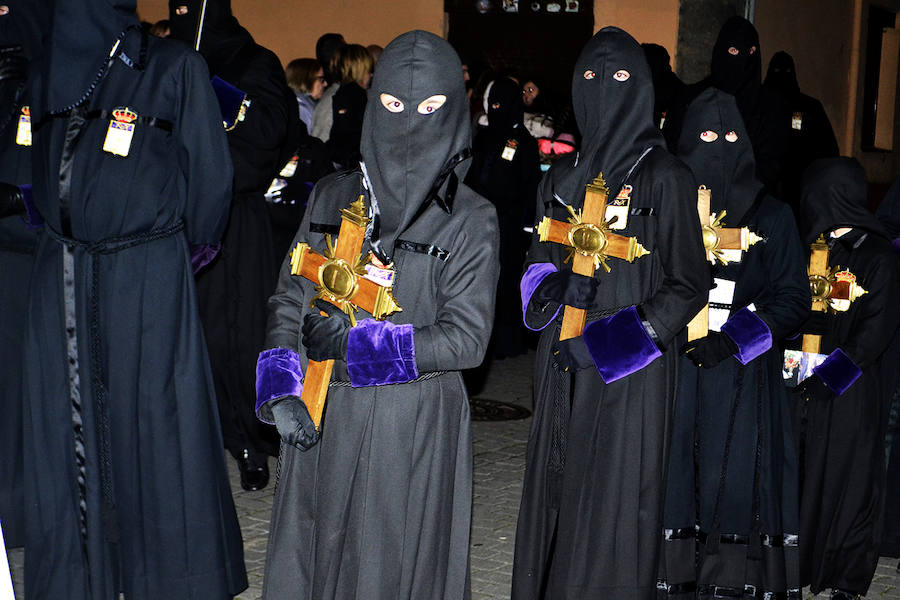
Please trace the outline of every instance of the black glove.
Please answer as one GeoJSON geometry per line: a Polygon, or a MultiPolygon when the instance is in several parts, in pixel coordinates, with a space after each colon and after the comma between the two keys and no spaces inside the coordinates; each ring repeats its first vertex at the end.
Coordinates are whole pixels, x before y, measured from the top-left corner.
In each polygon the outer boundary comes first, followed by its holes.
{"type": "Polygon", "coordinates": [[[825,335],[828,327],[828,322],[829,318],[826,312],[822,311],[811,311],[809,316],[801,328],[801,330],[804,334],[817,335],[825,335]]]}
{"type": "Polygon", "coordinates": [[[813,374],[798,385],[792,392],[807,401],[818,402],[830,401],[835,398],[836,394],[830,389],[818,375],[813,374]]]}
{"type": "Polygon", "coordinates": [[[28,60],[21,52],[21,47],[5,47],[0,50],[0,81],[7,81],[9,80],[22,81],[26,79],[28,60]]]}
{"type": "Polygon", "coordinates": [[[552,348],[553,360],[554,367],[559,370],[565,372],[582,370],[586,368],[595,366],[592,358],[582,336],[559,341],[554,344],[552,348]]]}
{"type": "Polygon", "coordinates": [[[272,403],[271,408],[276,427],[283,441],[303,451],[307,450],[316,444],[319,439],[319,435],[310,416],[305,404],[301,399],[295,396],[288,396],[272,403]]]}
{"type": "Polygon", "coordinates": [[[584,309],[588,309],[594,306],[596,293],[600,283],[598,279],[577,274],[569,270],[553,272],[543,279],[534,293],[534,299],[541,303],[552,302],[584,309]]]}
{"type": "Polygon", "coordinates": [[[25,215],[25,208],[24,199],[20,188],[14,185],[0,182],[0,218],[16,215],[25,215]]]}
{"type": "Polygon", "coordinates": [[[697,367],[711,368],[717,365],[730,356],[738,352],[738,347],[730,337],[720,332],[710,331],[708,335],[704,337],[685,344],[681,350],[697,367]]]}
{"type": "Polygon", "coordinates": [[[301,343],[306,347],[308,358],[315,361],[322,361],[334,359],[344,360],[346,356],[348,336],[351,326],[349,318],[342,310],[323,300],[315,300],[315,306],[330,316],[325,317],[320,314],[312,313],[306,315],[301,330],[302,336],[301,343]]]}

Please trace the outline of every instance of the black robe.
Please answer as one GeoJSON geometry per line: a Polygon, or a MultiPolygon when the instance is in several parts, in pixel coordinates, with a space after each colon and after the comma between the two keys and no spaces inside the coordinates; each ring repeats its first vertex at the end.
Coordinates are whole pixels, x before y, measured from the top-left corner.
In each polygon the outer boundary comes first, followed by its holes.
{"type": "MultiPolygon", "coordinates": [[[[142,36],[133,28],[118,49],[133,61],[134,69],[117,57],[85,103],[89,114],[76,144],[66,143],[67,116],[49,117],[33,136],[35,201],[47,224],[36,252],[30,289],[25,358],[25,467],[27,496],[25,578],[26,598],[115,598],[120,590],[130,599],[227,599],[246,587],[241,538],[224,463],[211,374],[199,321],[188,245],[217,243],[224,227],[230,197],[228,156],[217,105],[202,58],[181,44],[146,36],[146,64],[140,64],[142,36]],[[110,117],[91,118],[92,111],[110,111],[127,105],[140,117],[126,158],[102,151],[110,117]],[[70,172],[68,201],[60,184],[60,172],[70,172]],[[67,171],[62,155],[71,156],[72,171],[67,171]]],[[[53,61],[34,86],[54,77],[53,61]]]]}
{"type": "Polygon", "coordinates": [[[228,141],[234,169],[233,198],[220,255],[198,274],[197,283],[200,311],[212,366],[225,446],[238,459],[245,448],[256,453],[277,454],[277,437],[272,429],[256,419],[253,411],[255,394],[255,363],[265,338],[266,302],[274,289],[279,265],[283,257],[275,254],[271,221],[273,217],[265,199],[265,192],[299,144],[301,132],[295,97],[287,86],[283,70],[275,54],[255,43],[248,33],[235,23],[238,30],[225,40],[236,47],[227,61],[215,52],[217,39],[207,30],[201,50],[210,65],[210,72],[245,92],[251,103],[244,119],[228,132],[228,141]]]}
{"type": "Polygon", "coordinates": [[[367,95],[365,90],[355,82],[346,82],[341,84],[332,99],[332,124],[327,144],[332,161],[341,169],[354,169],[361,158],[360,147],[364,112],[366,107],[367,95]]]}
{"type": "Polygon", "coordinates": [[[841,395],[825,400],[807,400],[801,395],[793,396],[793,422],[800,464],[801,490],[801,582],[815,593],[833,586],[852,593],[866,595],[878,562],[885,483],[884,446],[886,416],[882,369],[896,369],[896,365],[883,364],[883,356],[900,326],[900,314],[895,307],[900,289],[900,262],[884,230],[866,208],[866,184],[863,170],[853,159],[839,158],[816,161],[806,172],[802,202],[807,242],[841,225],[854,228],[839,238],[830,240],[829,264],[849,269],[868,293],[851,304],[850,309],[827,317],[820,353],[829,354],[839,347],[861,371],[861,376],[841,395]]]}
{"type": "Polygon", "coordinates": [[[522,124],[521,89],[514,81],[496,81],[491,89],[489,105],[494,104],[498,99],[499,87],[505,88],[504,104],[517,101],[517,108],[511,108],[512,117],[504,121],[493,106],[489,106],[489,125],[477,133],[473,145],[473,160],[465,181],[475,191],[490,201],[496,207],[500,228],[500,270],[495,321],[491,344],[493,355],[499,358],[525,353],[524,331],[519,314],[520,300],[518,284],[528,244],[528,236],[522,228],[526,225],[533,225],[533,208],[541,175],[537,143],[522,124]]]}

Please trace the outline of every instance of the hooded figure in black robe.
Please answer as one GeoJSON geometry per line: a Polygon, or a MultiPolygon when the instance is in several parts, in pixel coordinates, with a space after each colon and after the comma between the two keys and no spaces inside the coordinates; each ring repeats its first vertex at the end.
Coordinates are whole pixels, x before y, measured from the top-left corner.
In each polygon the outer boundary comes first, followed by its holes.
{"type": "Polygon", "coordinates": [[[801,179],[804,171],[813,161],[820,158],[835,157],[839,155],[839,148],[829,119],[820,101],[801,92],[797,78],[796,70],[793,58],[786,52],[780,51],[774,54],[769,64],[763,88],[777,92],[787,101],[789,111],[788,118],[781,122],[781,128],[788,132],[790,146],[780,171],[778,195],[781,200],[790,204],[796,214],[799,209],[801,179]]]}
{"type": "Polygon", "coordinates": [[[502,78],[495,81],[491,87],[488,100],[488,126],[478,131],[473,144],[473,160],[465,181],[475,191],[492,202],[497,211],[500,228],[500,273],[495,321],[491,344],[493,355],[499,358],[518,355],[525,352],[522,324],[518,315],[520,303],[518,285],[528,241],[522,225],[532,224],[534,203],[541,174],[537,143],[524,127],[523,120],[524,108],[520,86],[511,79],[502,78]]]}
{"type": "MultiPolygon", "coordinates": [[[[23,462],[23,421],[22,360],[28,299],[27,292],[34,252],[38,239],[36,231],[17,214],[0,219],[0,415],[0,456],[4,457],[0,464],[0,519],[6,547],[23,546],[25,533],[23,462]]],[[[18,135],[25,126],[21,121],[29,110],[29,102],[26,97],[26,77],[28,64],[40,54],[43,35],[48,21],[46,2],[34,0],[10,0],[5,3],[9,11],[0,17],[0,141],[0,206],[4,197],[17,196],[16,208],[12,213],[20,213],[24,207],[23,186],[27,195],[31,180],[31,146],[24,145],[25,139],[18,135]]]]}
{"type": "Polygon", "coordinates": [[[797,387],[793,399],[793,420],[800,464],[801,490],[801,583],[816,593],[831,587],[850,598],[867,593],[878,562],[885,480],[883,443],[886,421],[882,368],[895,369],[896,365],[883,364],[883,356],[896,333],[900,319],[896,301],[900,293],[900,263],[885,229],[867,208],[865,171],[855,159],[842,157],[815,161],[807,170],[803,180],[801,232],[807,245],[823,233],[830,247],[829,264],[849,270],[867,293],[852,303],[847,311],[830,314],[804,328],[804,333],[822,334],[821,353],[829,357],[813,370],[814,374],[797,387]]]}
{"type": "Polygon", "coordinates": [[[762,86],[761,73],[761,54],[758,31],[746,18],[736,16],[729,19],[723,24],[713,49],[709,77],[685,88],[680,101],[676,102],[667,118],[664,133],[670,149],[676,149],[687,106],[704,90],[711,86],[735,96],[741,116],[748,131],[756,163],[756,175],[770,193],[776,194],[778,178],[783,167],[790,143],[789,131],[784,126],[790,119],[790,112],[784,98],[778,93],[762,86]]]}
{"type": "Polygon", "coordinates": [[[623,190],[630,191],[630,205],[615,225],[626,225],[618,234],[637,237],[650,253],[630,263],[609,257],[610,274],[599,267],[592,278],[572,274],[565,247],[533,238],[521,284],[524,321],[529,328],[543,330],[535,362],[534,415],[528,447],[523,495],[518,521],[512,591],[514,600],[607,598],[646,599],[655,597],[664,487],[665,451],[672,410],[677,352],[675,337],[704,303],[710,281],[696,213],[696,187],[689,169],[665,150],[661,134],[652,122],[654,95],[650,73],[640,45],[624,31],[608,26],[593,36],[576,63],[572,89],[576,119],[583,135],[582,152],[557,160],[539,187],[537,213],[565,222],[569,214],[565,207],[582,208],[586,185],[602,172],[613,199],[623,190]],[[563,303],[589,310],[583,336],[559,342],[563,303]]]}
{"type": "Polygon", "coordinates": [[[807,318],[811,301],[802,245],[790,208],[770,196],[756,177],[751,144],[733,96],[710,87],[688,107],[678,146],[678,156],[689,165],[698,184],[711,190],[710,210],[717,215],[725,214],[724,227],[746,227],[765,240],[752,246],[736,261],[722,265],[717,259],[711,273],[717,286],[734,287],[733,299],[717,298],[716,309],[729,311],[724,324],[712,317],[709,335],[687,343],[679,360],[678,393],[669,462],[664,529],[664,552],[660,570],[660,599],[742,597],[747,586],[754,586],[758,593],[800,599],[798,542],[797,463],[792,436],[788,393],[783,383],[780,340],[795,331],[807,318]]]}
{"type": "MultiPolygon", "coordinates": [[[[883,368],[885,400],[889,403],[890,421],[893,426],[888,458],[885,509],[884,533],[881,546],[881,555],[900,558],[900,369],[883,368]]],[[[893,247],[900,255],[900,176],[894,182],[878,208],[876,214],[892,240],[893,247]]],[[[900,365],[900,331],[898,331],[883,360],[886,365],[900,365]]]]}
{"type": "MultiPolygon", "coordinates": [[[[277,454],[277,434],[254,417],[254,373],[256,358],[264,342],[267,299],[274,289],[279,265],[284,256],[275,256],[272,230],[265,194],[271,183],[299,145],[301,128],[294,95],[288,86],[279,60],[271,51],[257,44],[231,13],[230,0],[207,0],[199,51],[205,58],[211,74],[240,89],[250,102],[243,120],[236,123],[227,135],[234,169],[233,196],[228,223],[220,254],[198,277],[197,285],[201,314],[214,377],[225,446],[238,461],[243,488],[248,490],[264,488],[268,480],[266,456],[277,454]]],[[[169,0],[172,37],[193,44],[202,0],[169,0]]]]}
{"type": "Polygon", "coordinates": [[[259,417],[275,422],[282,436],[281,470],[274,503],[264,583],[264,598],[415,600],[465,599],[469,597],[469,536],[471,523],[472,459],[469,407],[460,371],[480,364],[490,335],[498,268],[497,225],[494,208],[461,182],[465,174],[470,141],[467,105],[460,61],[447,42],[430,33],[415,31],[400,35],[384,49],[369,92],[361,147],[364,169],[327,176],[315,188],[295,242],[306,242],[318,253],[326,249],[326,234],[337,235],[341,211],[362,195],[372,220],[363,250],[373,251],[378,263],[393,268],[393,295],[403,310],[377,322],[361,309],[352,330],[342,312],[320,300],[314,310],[309,304],[317,295],[312,282],[290,274],[290,260],[283,264],[277,292],[271,297],[267,349],[260,355],[257,380],[259,417]],[[318,442],[300,397],[308,359],[336,359],[318,442]],[[325,308],[332,316],[319,316],[319,307],[325,308]]]}
{"type": "Polygon", "coordinates": [[[654,123],[662,130],[668,111],[672,105],[683,91],[685,85],[676,74],[672,71],[669,54],[665,47],[657,44],[645,43],[642,46],[650,69],[654,87],[655,98],[653,112],[654,123]]]}
{"type": "Polygon", "coordinates": [[[211,375],[196,304],[189,244],[215,244],[223,233],[230,197],[230,166],[218,108],[203,59],[182,44],[142,34],[133,0],[56,2],[48,51],[32,83],[32,113],[35,123],[33,152],[34,200],[45,221],[32,272],[25,355],[25,492],[30,504],[26,517],[25,589],[28,599],[113,599],[122,591],[127,599],[191,599],[228,599],[247,586],[240,534],[224,463],[211,375]],[[130,144],[118,134],[130,123],[130,144]]]}

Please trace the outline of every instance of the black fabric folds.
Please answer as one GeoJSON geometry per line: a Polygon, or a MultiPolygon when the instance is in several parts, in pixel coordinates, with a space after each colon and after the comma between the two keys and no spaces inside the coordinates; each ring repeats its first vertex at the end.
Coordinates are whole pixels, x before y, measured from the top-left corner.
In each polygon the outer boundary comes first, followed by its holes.
{"type": "Polygon", "coordinates": [[[756,177],[753,151],[749,136],[733,96],[714,88],[709,88],[692,102],[687,111],[678,144],[677,155],[691,168],[698,185],[704,185],[711,190],[711,211],[717,213],[727,209],[727,223],[738,224],[750,208],[763,186],[756,177]]]}
{"type": "MultiPolygon", "coordinates": [[[[218,75],[232,84],[244,66],[243,61],[237,60],[238,54],[254,40],[247,30],[240,25],[232,13],[230,0],[207,0],[199,50],[206,60],[211,73],[218,75]]],[[[171,37],[195,45],[198,24],[203,8],[203,0],[169,0],[169,18],[171,25],[171,37]],[[187,9],[183,15],[177,14],[180,6],[187,9]]]]}
{"type": "MultiPolygon", "coordinates": [[[[360,149],[372,205],[377,215],[378,229],[372,231],[371,239],[373,248],[382,260],[389,258],[398,235],[412,223],[442,172],[470,146],[469,116],[461,65],[458,57],[450,45],[436,35],[422,31],[412,31],[398,37],[385,48],[372,81],[364,120],[360,149]],[[447,97],[443,105],[429,112],[421,104],[437,94],[447,97]],[[401,110],[393,112],[386,107],[388,94],[403,104],[401,110]]],[[[460,160],[453,168],[456,179],[462,180],[468,167],[468,160],[460,160]]]]}

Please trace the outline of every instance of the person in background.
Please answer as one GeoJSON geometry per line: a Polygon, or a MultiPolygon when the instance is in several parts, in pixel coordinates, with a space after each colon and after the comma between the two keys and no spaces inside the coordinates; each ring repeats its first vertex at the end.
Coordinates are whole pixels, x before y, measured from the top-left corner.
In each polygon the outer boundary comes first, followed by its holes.
{"type": "Polygon", "coordinates": [[[291,61],[287,66],[285,72],[288,85],[295,93],[297,100],[300,119],[304,124],[309,133],[316,103],[321,99],[325,89],[325,79],[323,66],[316,59],[308,58],[300,58],[291,61]]]}
{"type": "Polygon", "coordinates": [[[653,80],[655,96],[654,109],[654,123],[663,130],[667,112],[674,101],[682,92],[684,84],[672,70],[668,51],[661,45],[649,43],[643,43],[642,47],[650,69],[653,80]]]}
{"type": "Polygon", "coordinates": [[[156,22],[151,26],[149,32],[150,34],[160,38],[168,38],[171,32],[170,23],[167,19],[163,19],[156,22]]]}
{"type": "Polygon", "coordinates": [[[779,125],[791,141],[778,175],[778,197],[794,209],[795,215],[799,213],[801,179],[806,168],[816,159],[839,156],[839,150],[836,138],[826,112],[820,101],[801,92],[793,58],[787,52],[781,51],[775,53],[770,61],[764,84],[764,88],[780,94],[787,103],[788,111],[779,125]]]}
{"type": "Polygon", "coordinates": [[[366,47],[371,56],[376,66],[380,57],[383,52],[383,48],[379,45],[375,44],[372,44],[366,47]]]}
{"type": "Polygon", "coordinates": [[[843,267],[855,276],[857,284],[867,291],[845,310],[833,313],[816,312],[803,328],[803,333],[821,335],[821,354],[828,356],[795,390],[792,400],[794,435],[800,461],[801,493],[800,567],[801,583],[816,594],[830,587],[832,599],[853,600],[867,593],[877,566],[883,527],[885,480],[884,436],[887,417],[883,370],[897,367],[882,360],[900,325],[897,299],[900,295],[900,261],[885,226],[867,209],[867,183],[864,169],[855,158],[837,157],[816,160],[806,170],[802,183],[800,231],[807,245],[824,235],[830,249],[829,264],[843,267]]]}
{"type": "Polygon", "coordinates": [[[363,120],[367,99],[367,91],[373,75],[375,63],[371,55],[365,47],[357,44],[343,46],[339,55],[339,66],[341,78],[340,86],[332,99],[332,128],[327,143],[330,157],[337,169],[354,168],[360,159],[360,144],[363,120]]]}
{"type": "Polygon", "coordinates": [[[554,133],[554,122],[551,110],[547,101],[547,96],[542,90],[535,79],[528,79],[522,86],[522,99],[524,107],[524,125],[533,138],[552,137],[554,133]]]}
{"type": "Polygon", "coordinates": [[[324,69],[326,88],[318,102],[312,118],[312,123],[309,133],[323,142],[327,142],[331,131],[332,121],[332,97],[337,91],[341,80],[338,65],[338,56],[340,51],[346,44],[342,35],[337,33],[326,33],[319,38],[316,45],[316,58],[324,69]]]}

